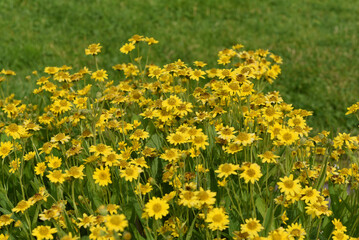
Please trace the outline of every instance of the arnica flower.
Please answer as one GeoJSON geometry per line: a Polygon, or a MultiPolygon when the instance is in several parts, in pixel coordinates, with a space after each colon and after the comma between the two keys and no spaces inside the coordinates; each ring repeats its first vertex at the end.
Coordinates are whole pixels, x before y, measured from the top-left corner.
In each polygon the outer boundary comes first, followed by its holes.
{"type": "Polygon", "coordinates": [[[118,232],[119,231],[123,232],[126,227],[128,226],[128,222],[124,214],[115,214],[117,215],[112,215],[106,216],[106,220],[105,224],[108,230],[110,231],[114,231],[118,232]]]}
{"type": "Polygon", "coordinates": [[[2,226],[7,226],[11,224],[13,221],[14,223],[14,219],[11,218],[12,214],[3,214],[5,215],[1,215],[0,218],[0,228],[4,227],[2,226]]]}
{"type": "Polygon", "coordinates": [[[234,171],[241,169],[240,168],[239,165],[235,165],[230,163],[224,163],[226,164],[221,164],[217,170],[214,172],[218,173],[218,177],[220,178],[224,177],[226,178],[230,175],[235,175],[238,173],[234,171]]]}
{"type": "Polygon", "coordinates": [[[246,219],[244,224],[241,224],[241,232],[246,233],[250,236],[253,237],[258,236],[258,233],[265,228],[260,224],[259,220],[251,218],[250,219],[246,219]]]}
{"type": "Polygon", "coordinates": [[[16,213],[19,212],[24,213],[27,209],[31,207],[31,205],[28,201],[24,200],[21,200],[16,206],[16,207],[11,210],[16,213]]]}
{"type": "Polygon", "coordinates": [[[96,55],[101,52],[102,45],[101,47],[100,44],[101,43],[96,43],[98,44],[93,44],[89,45],[87,49],[85,49],[85,54],[88,55],[94,55],[92,56],[96,55]]]}
{"type": "Polygon", "coordinates": [[[76,236],[73,236],[71,232],[61,238],[61,240],[79,240],[80,238],[76,236]]]}
{"type": "Polygon", "coordinates": [[[95,79],[95,81],[104,82],[107,78],[108,80],[108,75],[106,70],[100,69],[102,70],[98,70],[92,73],[91,78],[91,79],[95,79]]]}
{"type": "Polygon", "coordinates": [[[146,212],[149,217],[155,217],[156,221],[158,219],[160,219],[168,214],[169,205],[166,201],[156,197],[154,197],[147,203],[146,203],[144,211],[146,212]]]}
{"type": "Polygon", "coordinates": [[[141,168],[136,166],[137,165],[130,165],[125,168],[120,170],[120,175],[123,179],[124,177],[126,181],[128,181],[132,182],[132,180],[136,180],[139,176],[139,175],[142,171],[142,169],[141,168]]]}
{"type": "Polygon", "coordinates": [[[20,125],[18,125],[14,123],[11,124],[5,128],[5,132],[7,136],[10,136],[14,138],[14,139],[18,139],[20,138],[26,134],[26,131],[24,127],[20,125]]]}
{"type": "Polygon", "coordinates": [[[94,152],[95,157],[96,156],[101,156],[99,155],[106,156],[112,153],[112,151],[111,147],[108,146],[103,144],[99,144],[97,145],[93,145],[89,148],[90,152],[94,152]]]}
{"type": "Polygon", "coordinates": [[[289,233],[286,231],[281,227],[281,228],[275,230],[270,232],[268,238],[268,240],[287,240],[291,239],[289,237],[289,233]]]}
{"type": "Polygon", "coordinates": [[[292,173],[289,177],[285,176],[284,178],[280,178],[281,182],[279,182],[277,183],[279,187],[280,191],[288,195],[292,195],[293,196],[300,193],[301,189],[301,186],[298,179],[294,180],[293,181],[293,177],[292,173]]]}
{"type": "Polygon", "coordinates": [[[249,163],[247,164],[243,164],[242,170],[244,171],[240,174],[240,177],[244,179],[246,183],[251,182],[253,185],[255,181],[258,181],[263,174],[261,172],[260,167],[258,164],[254,163],[253,164],[249,163]]]}
{"type": "Polygon", "coordinates": [[[132,43],[127,43],[123,45],[120,49],[121,52],[125,54],[127,54],[133,50],[134,48],[135,50],[135,45],[132,43]]]}
{"type": "Polygon", "coordinates": [[[70,137],[65,135],[64,133],[60,133],[51,138],[51,142],[61,142],[59,143],[63,144],[69,141],[70,139],[70,137]]]}
{"type": "Polygon", "coordinates": [[[63,170],[56,170],[52,171],[49,171],[49,175],[48,173],[47,177],[52,183],[58,183],[62,184],[65,180],[66,174],[61,171],[63,170]]]}
{"type": "Polygon", "coordinates": [[[84,165],[79,165],[81,166],[73,166],[68,170],[66,172],[67,176],[72,177],[76,179],[83,179],[84,175],[85,176],[83,172],[84,168],[84,165]]]}
{"type": "Polygon", "coordinates": [[[112,183],[111,178],[111,176],[109,168],[107,167],[103,168],[101,165],[101,167],[96,169],[93,175],[93,179],[95,180],[95,183],[99,184],[101,186],[106,186],[111,183],[112,183]]]}
{"type": "Polygon", "coordinates": [[[226,214],[223,208],[213,208],[208,214],[206,219],[205,221],[210,224],[208,224],[208,228],[213,231],[220,230],[220,231],[224,230],[229,227],[228,226],[229,222],[229,218],[226,214]]]}
{"type": "Polygon", "coordinates": [[[32,231],[32,235],[36,237],[38,239],[36,240],[49,239],[53,239],[53,235],[51,235],[57,232],[58,231],[54,228],[52,228],[48,226],[38,226],[32,231]]]}
{"type": "Polygon", "coordinates": [[[204,205],[210,206],[216,203],[216,199],[215,197],[217,193],[216,192],[212,192],[209,190],[204,190],[201,186],[200,191],[197,192],[196,196],[198,200],[199,204],[203,206],[204,205]]]}
{"type": "Polygon", "coordinates": [[[262,154],[257,155],[262,159],[262,163],[274,163],[278,162],[275,160],[280,157],[276,155],[271,151],[267,151],[262,154]]]}
{"type": "Polygon", "coordinates": [[[297,223],[294,223],[289,226],[288,225],[287,231],[293,239],[293,236],[296,239],[301,240],[305,239],[306,232],[305,231],[302,227],[301,224],[297,223]]]}

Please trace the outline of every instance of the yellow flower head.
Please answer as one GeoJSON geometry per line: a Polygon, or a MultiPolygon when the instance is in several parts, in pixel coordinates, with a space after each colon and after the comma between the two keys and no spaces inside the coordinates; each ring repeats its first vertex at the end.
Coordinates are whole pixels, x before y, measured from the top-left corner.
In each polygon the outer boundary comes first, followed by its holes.
{"type": "Polygon", "coordinates": [[[154,197],[147,203],[146,203],[144,211],[148,214],[149,217],[155,217],[156,221],[158,219],[160,219],[168,214],[169,205],[166,201],[156,197],[154,197]]]}
{"type": "Polygon", "coordinates": [[[226,215],[226,213],[223,208],[213,208],[207,215],[206,222],[209,223],[208,228],[212,230],[213,231],[219,230],[221,231],[226,229],[227,227],[228,229],[229,219],[228,215],[226,215]]]}

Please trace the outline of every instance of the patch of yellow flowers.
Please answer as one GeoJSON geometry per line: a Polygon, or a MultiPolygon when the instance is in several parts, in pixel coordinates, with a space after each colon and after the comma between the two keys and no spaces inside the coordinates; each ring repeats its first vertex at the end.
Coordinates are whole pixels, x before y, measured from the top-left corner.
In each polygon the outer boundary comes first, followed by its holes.
{"type": "MultiPolygon", "coordinates": [[[[94,57],[94,67],[84,67],[75,72],[70,66],[46,67],[41,75],[33,71],[37,86],[28,102],[17,100],[13,94],[7,96],[1,91],[0,112],[1,141],[0,146],[0,239],[59,239],[64,240],[83,239],[178,239],[355,239],[359,236],[358,187],[359,177],[357,152],[359,137],[340,132],[335,138],[325,131],[313,136],[305,120],[312,112],[292,107],[284,101],[277,91],[264,93],[265,85],[273,83],[281,72],[282,59],[266,50],[246,51],[240,44],[218,52],[218,68],[208,68],[205,62],[197,61],[189,65],[180,60],[161,66],[144,62],[140,52],[159,42],[152,38],[136,35],[120,48],[121,53],[131,55],[131,62],[114,65],[112,70],[99,68],[97,60],[102,48],[99,43],[88,46],[84,53],[94,57]]],[[[1,89],[15,72],[3,69],[0,73],[1,89]]],[[[355,114],[359,108],[359,102],[348,108],[348,114],[355,114]]]]}

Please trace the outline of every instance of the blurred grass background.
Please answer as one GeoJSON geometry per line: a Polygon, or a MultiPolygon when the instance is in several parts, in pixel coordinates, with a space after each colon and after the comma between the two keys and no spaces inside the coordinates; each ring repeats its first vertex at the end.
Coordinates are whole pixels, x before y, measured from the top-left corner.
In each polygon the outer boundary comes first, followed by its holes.
{"type": "Polygon", "coordinates": [[[268,49],[272,52],[283,57],[282,74],[269,90],[279,90],[287,103],[292,103],[294,107],[314,111],[314,116],[310,118],[309,123],[315,130],[350,131],[356,128],[357,122],[353,116],[345,116],[346,108],[359,100],[359,55],[358,51],[359,1],[355,0],[340,1],[336,0],[319,1],[315,0],[243,0],[239,1],[233,0],[173,0],[169,1],[153,0],[78,0],[74,1],[62,0],[27,0],[0,0],[0,68],[15,70],[17,75],[12,78],[9,88],[19,99],[30,94],[36,79],[33,75],[30,81],[25,80],[25,76],[30,75],[33,70],[42,71],[45,66],[56,66],[69,65],[77,69],[84,66],[93,67],[93,58],[84,55],[84,50],[90,43],[100,43],[103,47],[99,60],[100,67],[109,70],[115,64],[128,61],[127,57],[119,52],[119,48],[134,34],[151,36],[160,41],[151,51],[152,63],[163,64],[181,59],[189,64],[198,59],[209,63],[211,67],[216,66],[217,51],[241,42],[248,49],[268,49]]]}

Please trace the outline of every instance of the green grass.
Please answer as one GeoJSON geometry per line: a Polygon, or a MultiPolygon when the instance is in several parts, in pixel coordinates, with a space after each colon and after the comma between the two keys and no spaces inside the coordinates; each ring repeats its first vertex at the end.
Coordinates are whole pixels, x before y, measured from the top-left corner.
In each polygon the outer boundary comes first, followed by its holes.
{"type": "Polygon", "coordinates": [[[284,61],[282,75],[274,84],[272,89],[280,91],[286,102],[292,103],[294,107],[314,111],[314,116],[310,118],[310,124],[315,130],[350,131],[356,128],[357,122],[353,117],[344,115],[347,107],[358,100],[359,58],[358,48],[359,2],[355,0],[340,1],[336,0],[321,1],[309,0],[285,0],[265,1],[255,0],[229,1],[201,0],[195,1],[173,0],[169,1],[151,0],[123,0],[119,1],[107,0],[90,1],[86,0],[69,1],[63,0],[40,0],[36,1],[2,0],[0,6],[0,68],[12,69],[17,72],[8,89],[16,93],[17,99],[29,95],[36,79],[34,75],[30,81],[25,80],[25,76],[30,75],[33,70],[42,71],[45,66],[53,66],[70,65],[77,69],[85,65],[93,68],[93,58],[84,55],[84,49],[91,43],[101,43],[103,50],[99,58],[99,67],[108,69],[115,64],[127,61],[126,57],[117,50],[130,37],[135,34],[152,36],[161,42],[151,52],[152,63],[163,64],[180,59],[186,62],[201,60],[215,66],[217,51],[237,43],[242,43],[249,49],[263,48],[283,57],[284,61]]]}

